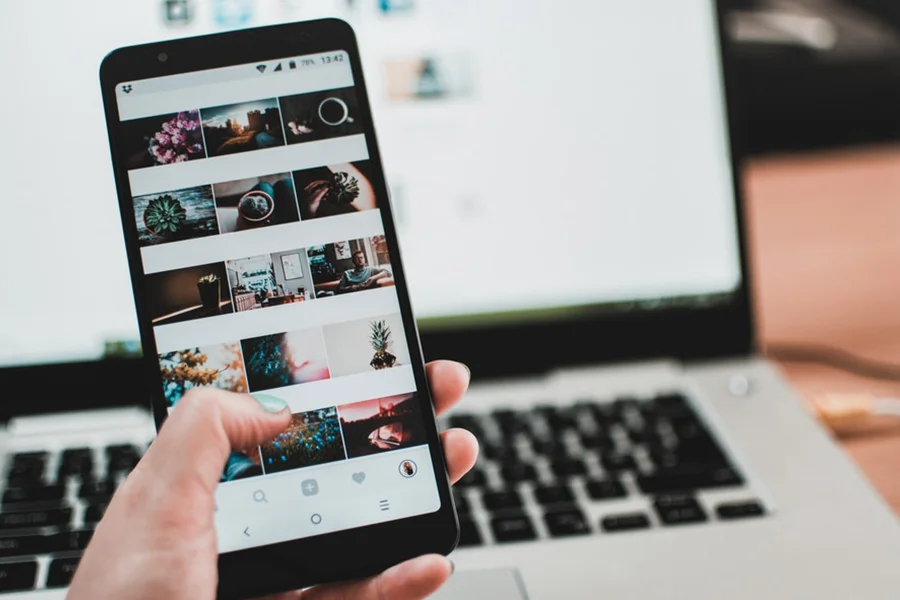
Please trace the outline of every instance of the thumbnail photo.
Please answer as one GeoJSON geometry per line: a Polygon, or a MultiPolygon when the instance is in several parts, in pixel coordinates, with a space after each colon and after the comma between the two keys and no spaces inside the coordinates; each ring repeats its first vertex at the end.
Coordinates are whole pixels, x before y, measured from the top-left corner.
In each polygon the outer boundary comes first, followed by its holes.
{"type": "Polygon", "coordinates": [[[315,328],[246,339],[241,342],[250,392],[252,392],[329,379],[330,376],[321,329],[315,328]]]}
{"type": "Polygon", "coordinates": [[[248,391],[246,375],[244,370],[240,344],[235,342],[199,347],[195,347],[177,351],[163,353],[159,355],[160,374],[165,398],[168,406],[173,407],[184,394],[195,387],[211,387],[244,394],[248,391]]]}
{"type": "Polygon", "coordinates": [[[277,253],[227,261],[226,267],[231,294],[237,312],[304,301],[312,298],[311,280],[309,276],[305,249],[297,249],[277,253]]]}
{"type": "Polygon", "coordinates": [[[162,193],[139,196],[133,199],[140,246],[146,246],[213,235],[219,232],[216,215],[216,210],[211,187],[207,185],[162,193]]]}
{"type": "Polygon", "coordinates": [[[299,221],[294,182],[290,174],[285,173],[251,178],[224,183],[214,184],[215,204],[221,233],[226,233],[299,221]]]}
{"type": "Polygon", "coordinates": [[[150,312],[153,325],[163,325],[234,312],[228,289],[226,271],[224,263],[212,263],[204,265],[148,275],[145,280],[145,293],[146,305],[150,312]]]}
{"type": "Polygon", "coordinates": [[[309,263],[314,283],[315,297],[318,298],[394,285],[387,246],[383,235],[338,242],[321,246],[311,246],[308,250],[309,263]]]}
{"type": "Polygon", "coordinates": [[[228,458],[221,477],[222,482],[234,481],[262,475],[263,473],[259,446],[243,451],[237,450],[233,450],[228,458]]]}
{"type": "Polygon", "coordinates": [[[204,109],[201,109],[202,128],[209,156],[219,156],[252,150],[283,146],[284,139],[277,99],[255,101],[204,109]]]}
{"type": "Polygon", "coordinates": [[[355,162],[294,172],[293,176],[297,192],[301,215],[304,220],[363,211],[377,208],[375,192],[370,179],[371,161],[355,162]]]}
{"type": "Polygon", "coordinates": [[[338,406],[341,425],[348,458],[353,458],[427,443],[419,409],[418,401],[414,393],[401,395],[338,406]]]}
{"type": "Polygon", "coordinates": [[[261,446],[261,451],[265,472],[272,473],[342,460],[346,458],[335,406],[294,414],[291,422],[285,431],[261,446]]]}
{"type": "Polygon", "coordinates": [[[341,89],[322,91],[281,98],[281,106],[283,113],[287,143],[292,144],[363,133],[355,90],[351,87],[341,89]]]}
{"type": "Polygon", "coordinates": [[[160,165],[165,165],[205,158],[203,138],[198,111],[192,110],[161,116],[122,121],[122,143],[127,169],[135,169],[160,165]]]}
{"type": "Polygon", "coordinates": [[[401,314],[396,314],[324,326],[323,331],[332,378],[411,364],[401,314]]]}

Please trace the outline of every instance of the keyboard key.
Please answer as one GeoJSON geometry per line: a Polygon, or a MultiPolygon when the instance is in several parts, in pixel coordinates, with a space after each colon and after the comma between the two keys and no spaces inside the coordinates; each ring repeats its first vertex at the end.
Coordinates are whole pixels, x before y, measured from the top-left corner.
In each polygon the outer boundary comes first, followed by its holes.
{"type": "Polygon", "coordinates": [[[612,515],[602,518],[600,523],[603,530],[609,532],[614,532],[650,528],[650,521],[648,516],[642,513],[631,513],[629,514],[612,515]]]}
{"type": "Polygon", "coordinates": [[[763,506],[756,500],[751,501],[721,504],[716,507],[716,512],[718,517],[723,520],[729,520],[761,516],[765,514],[763,506]]]}
{"type": "Polygon", "coordinates": [[[38,505],[56,505],[61,504],[65,493],[65,487],[62,485],[37,485],[35,486],[26,486],[7,489],[4,493],[3,498],[3,504],[5,508],[11,505],[21,504],[38,505]]]}
{"type": "Polygon", "coordinates": [[[522,512],[518,514],[500,517],[496,517],[491,520],[491,527],[495,540],[499,543],[504,543],[531,540],[536,539],[536,533],[530,518],[522,512]]]}
{"type": "Polygon", "coordinates": [[[610,436],[606,433],[601,431],[597,431],[589,433],[582,433],[580,436],[581,445],[587,449],[607,451],[611,450],[614,446],[614,442],[610,436]]]}
{"type": "Polygon", "coordinates": [[[579,459],[569,458],[558,458],[551,461],[550,468],[557,477],[564,478],[574,476],[586,474],[586,467],[583,461],[579,459]]]}
{"type": "Polygon", "coordinates": [[[661,521],[667,525],[673,525],[702,522],[707,521],[707,515],[694,496],[689,495],[677,494],[675,495],[664,495],[657,498],[654,502],[654,506],[661,521]]]}
{"type": "Polygon", "coordinates": [[[521,433],[529,433],[532,429],[531,425],[526,419],[525,413],[509,410],[497,410],[491,414],[498,427],[505,437],[509,438],[521,433]]]}
{"type": "Polygon", "coordinates": [[[13,512],[0,514],[0,530],[8,530],[28,528],[34,528],[54,526],[59,527],[69,525],[72,515],[72,510],[68,508],[62,508],[60,509],[54,509],[20,512],[13,512]]]}
{"type": "Polygon", "coordinates": [[[84,478],[89,478],[92,476],[94,467],[93,452],[90,448],[78,448],[64,450],[61,456],[58,477],[62,479],[68,476],[78,476],[84,478]]]}
{"type": "Polygon", "coordinates": [[[635,461],[632,455],[619,452],[609,452],[601,454],[601,463],[606,471],[617,472],[628,470],[633,470],[637,467],[635,461]]]}
{"type": "Polygon", "coordinates": [[[562,440],[558,439],[535,439],[532,444],[533,450],[536,454],[552,457],[565,457],[569,456],[568,448],[562,440]]]}
{"type": "Polygon", "coordinates": [[[652,475],[642,475],[637,477],[637,483],[643,493],[650,494],[655,494],[702,489],[735,486],[743,483],[741,476],[730,466],[698,470],[693,468],[658,471],[652,475]]]}
{"type": "Polygon", "coordinates": [[[460,536],[458,546],[463,547],[475,546],[483,544],[483,539],[476,523],[469,519],[460,519],[460,536]]]}
{"type": "Polygon", "coordinates": [[[481,487],[485,485],[486,481],[485,473],[481,469],[473,468],[457,482],[456,486],[463,487],[481,487]]]}
{"type": "Polygon", "coordinates": [[[80,558],[75,557],[73,558],[62,558],[53,560],[49,565],[47,583],[47,588],[52,588],[65,587],[69,585],[76,571],[80,558]]]}
{"type": "Polygon", "coordinates": [[[37,563],[34,561],[23,562],[0,564],[0,591],[4,592],[29,590],[35,587],[36,581],[37,563]]]}
{"type": "Polygon", "coordinates": [[[10,463],[10,468],[7,474],[8,487],[16,487],[28,484],[33,485],[41,482],[44,475],[47,459],[49,455],[47,452],[35,452],[33,453],[21,453],[13,456],[10,463]]]}
{"type": "Polygon", "coordinates": [[[608,428],[621,422],[619,411],[611,404],[596,404],[592,411],[593,416],[597,423],[604,428],[608,428]]]}
{"type": "Polygon", "coordinates": [[[545,523],[552,537],[560,537],[589,534],[590,528],[585,517],[583,512],[577,509],[564,510],[547,512],[544,516],[545,523]]]}
{"type": "Polygon", "coordinates": [[[108,456],[107,472],[110,477],[115,473],[129,473],[137,464],[141,457],[141,453],[137,447],[130,445],[120,445],[118,446],[111,446],[107,448],[107,458],[108,456]]]}
{"type": "Polygon", "coordinates": [[[46,553],[46,536],[36,535],[19,535],[21,536],[4,537],[0,537],[0,557],[5,558],[9,557],[24,556],[46,553]]]}
{"type": "Polygon", "coordinates": [[[45,543],[45,552],[53,553],[62,552],[72,552],[81,551],[85,549],[93,534],[93,531],[87,530],[79,531],[68,531],[57,534],[46,536],[45,543]]]}
{"type": "Polygon", "coordinates": [[[539,486],[535,488],[534,493],[536,501],[543,505],[562,504],[566,504],[574,502],[574,496],[570,488],[566,485],[555,485],[539,486]]]}
{"type": "Polygon", "coordinates": [[[514,490],[500,490],[498,491],[488,491],[483,493],[482,497],[482,501],[486,509],[490,511],[496,511],[521,508],[522,504],[522,499],[519,493],[514,490]]]}
{"type": "Polygon", "coordinates": [[[515,446],[505,443],[484,443],[481,449],[484,456],[489,459],[500,462],[512,462],[519,460],[519,453],[515,446]]]}
{"type": "Polygon", "coordinates": [[[537,473],[534,465],[527,463],[517,462],[504,465],[501,469],[501,477],[508,483],[516,483],[526,481],[531,481],[537,478],[537,473]]]}
{"type": "Polygon", "coordinates": [[[108,505],[105,503],[95,503],[87,506],[84,513],[84,523],[88,526],[94,525],[99,522],[102,518],[108,505]]]}
{"type": "Polygon", "coordinates": [[[595,500],[602,500],[626,497],[628,492],[620,481],[612,479],[605,479],[603,480],[592,480],[587,483],[586,488],[588,495],[595,500]]]}
{"type": "Polygon", "coordinates": [[[115,481],[106,480],[101,481],[89,481],[82,483],[79,489],[79,498],[90,500],[94,499],[107,501],[111,498],[117,487],[115,481]]]}

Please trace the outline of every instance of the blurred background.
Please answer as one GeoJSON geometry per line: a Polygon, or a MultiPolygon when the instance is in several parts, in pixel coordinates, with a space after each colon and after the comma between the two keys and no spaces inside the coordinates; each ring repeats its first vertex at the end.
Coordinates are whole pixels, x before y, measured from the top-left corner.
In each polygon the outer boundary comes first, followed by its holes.
{"type": "MultiPolygon", "coordinates": [[[[425,243],[414,224],[436,205],[452,207],[437,217],[460,226],[480,213],[479,187],[517,184],[502,171],[463,181],[448,174],[476,172],[469,163],[482,135],[486,82],[504,72],[504,61],[488,51],[497,36],[516,36],[485,17],[485,6],[518,11],[517,1],[458,0],[22,0],[4,3],[0,25],[0,52],[5,58],[0,110],[5,122],[0,167],[7,192],[0,196],[0,281],[0,365],[80,359],[137,352],[137,333],[97,81],[97,68],[105,53],[116,46],[331,15],[344,18],[357,30],[407,260],[421,255],[409,249],[425,243]],[[440,147],[442,163],[428,162],[429,151],[440,147]],[[486,40],[482,47],[466,43],[470,39],[486,40]]],[[[751,257],[761,343],[815,407],[837,394],[844,406],[854,406],[854,399],[900,395],[900,234],[900,117],[900,4],[894,0],[721,0],[728,11],[727,42],[734,51],[741,113],[740,134],[748,156],[742,172],[746,185],[751,257]]],[[[834,425],[850,449],[896,507],[900,507],[900,484],[893,475],[900,444],[894,423],[887,417],[834,425]]],[[[547,115],[534,115],[519,131],[547,127],[547,115]]],[[[646,41],[634,40],[632,51],[653,47],[654,30],[648,22],[646,41]]],[[[413,289],[414,301],[428,315],[430,298],[413,289]]],[[[535,49],[535,72],[554,70],[535,49]]],[[[665,102],[666,89],[654,101],[665,102]]]]}

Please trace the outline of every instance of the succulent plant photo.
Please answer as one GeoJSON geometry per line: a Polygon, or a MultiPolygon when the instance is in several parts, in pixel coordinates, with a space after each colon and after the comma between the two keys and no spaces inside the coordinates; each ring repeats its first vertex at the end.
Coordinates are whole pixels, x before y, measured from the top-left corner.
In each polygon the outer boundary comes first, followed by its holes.
{"type": "Polygon", "coordinates": [[[144,211],[143,220],[148,230],[158,235],[175,234],[180,230],[187,220],[187,211],[181,202],[170,195],[166,194],[151,200],[144,211]]]}

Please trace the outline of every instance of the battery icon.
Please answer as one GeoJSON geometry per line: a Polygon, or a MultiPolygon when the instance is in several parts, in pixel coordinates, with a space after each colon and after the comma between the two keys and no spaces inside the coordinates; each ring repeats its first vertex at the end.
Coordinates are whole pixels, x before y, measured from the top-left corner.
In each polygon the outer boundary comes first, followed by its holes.
{"type": "Polygon", "coordinates": [[[296,69],[296,63],[294,60],[290,60],[289,63],[289,69],[296,69]]]}

